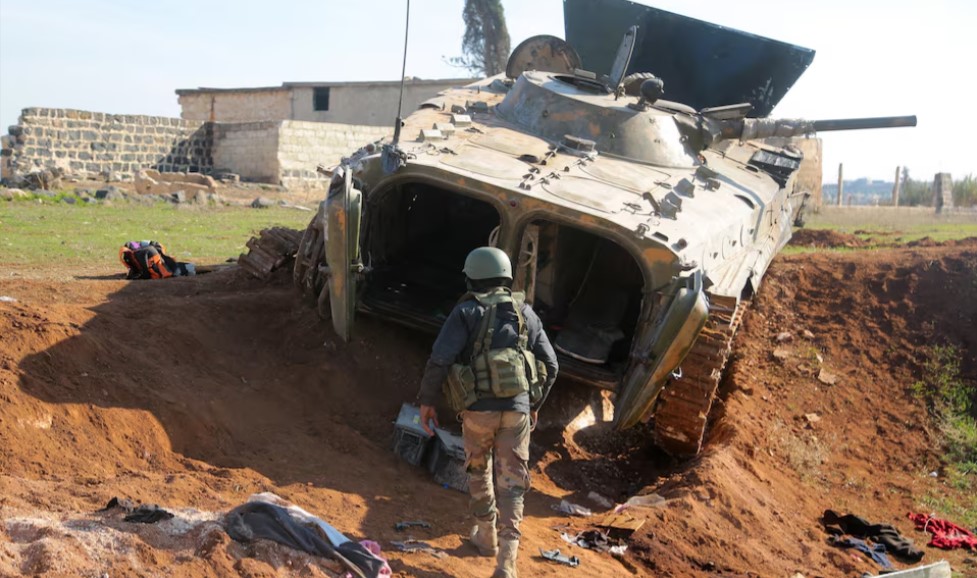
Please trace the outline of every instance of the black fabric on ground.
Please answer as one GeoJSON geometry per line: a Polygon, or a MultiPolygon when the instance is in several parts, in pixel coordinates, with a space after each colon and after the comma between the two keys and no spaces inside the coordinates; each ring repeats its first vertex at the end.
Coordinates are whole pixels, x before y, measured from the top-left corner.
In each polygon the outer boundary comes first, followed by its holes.
{"type": "Polygon", "coordinates": [[[924,552],[916,548],[912,540],[901,535],[894,526],[885,524],[873,524],[862,518],[852,514],[840,515],[832,510],[826,510],[823,514],[821,521],[828,533],[835,535],[848,534],[864,538],[870,538],[877,543],[883,544],[888,552],[908,562],[918,562],[923,558],[924,552]]]}
{"type": "Polygon", "coordinates": [[[163,509],[156,505],[142,504],[137,506],[133,501],[124,498],[112,497],[105,507],[96,512],[107,512],[116,508],[122,509],[127,514],[122,521],[141,523],[152,523],[173,518],[173,514],[163,509]]]}
{"type": "Polygon", "coordinates": [[[378,578],[383,562],[358,543],[350,542],[343,544],[337,549],[315,531],[295,521],[284,508],[261,502],[249,502],[238,507],[227,514],[224,521],[225,529],[234,540],[241,542],[250,542],[256,539],[267,539],[292,548],[316,555],[339,560],[345,564],[352,563],[366,578],[378,578]]]}
{"type": "Polygon", "coordinates": [[[123,518],[125,522],[147,523],[152,523],[173,518],[173,514],[163,509],[156,505],[141,505],[123,518]]]}

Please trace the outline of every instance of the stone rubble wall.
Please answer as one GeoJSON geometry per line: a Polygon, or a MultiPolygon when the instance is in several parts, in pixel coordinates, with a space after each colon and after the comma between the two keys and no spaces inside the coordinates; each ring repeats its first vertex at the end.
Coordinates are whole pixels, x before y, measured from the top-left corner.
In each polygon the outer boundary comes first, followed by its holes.
{"type": "Polygon", "coordinates": [[[141,168],[152,168],[165,172],[207,172],[211,169],[212,127],[207,123],[163,117],[136,115],[119,115],[68,109],[28,108],[23,110],[18,124],[10,127],[2,153],[4,160],[4,176],[21,175],[48,168],[60,168],[67,174],[86,177],[115,173],[123,178],[132,178],[141,168]]]}
{"type": "Polygon", "coordinates": [[[24,110],[19,122],[2,138],[1,177],[11,180],[46,169],[61,169],[67,177],[133,179],[141,170],[150,169],[165,173],[236,173],[246,180],[284,185],[289,188],[324,188],[329,179],[316,173],[316,165],[334,166],[361,147],[389,135],[393,128],[304,121],[279,120],[241,123],[214,123],[153,116],[119,115],[64,109],[30,108],[24,110]]]}

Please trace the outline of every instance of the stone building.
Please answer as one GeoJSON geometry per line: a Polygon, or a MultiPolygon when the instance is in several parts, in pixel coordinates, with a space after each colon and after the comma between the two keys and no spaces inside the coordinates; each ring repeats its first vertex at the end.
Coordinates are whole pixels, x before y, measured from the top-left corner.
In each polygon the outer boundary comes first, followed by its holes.
{"type": "MultiPolygon", "coordinates": [[[[182,111],[181,116],[184,120],[224,122],[252,122],[286,120],[321,122],[371,126],[392,126],[397,112],[400,89],[400,81],[371,81],[367,82],[287,82],[278,87],[244,88],[214,88],[180,89],[176,91],[182,111]]],[[[449,88],[469,84],[472,79],[441,79],[425,80],[409,78],[404,87],[403,111],[405,115],[417,109],[422,102],[449,88]]]]}

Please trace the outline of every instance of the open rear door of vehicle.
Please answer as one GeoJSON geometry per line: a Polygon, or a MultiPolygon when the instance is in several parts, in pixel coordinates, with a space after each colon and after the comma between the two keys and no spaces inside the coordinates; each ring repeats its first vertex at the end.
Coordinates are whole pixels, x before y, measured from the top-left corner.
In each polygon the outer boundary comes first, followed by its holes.
{"type": "Polygon", "coordinates": [[[335,171],[326,200],[325,250],[329,273],[328,281],[332,323],[337,334],[343,341],[349,341],[351,337],[356,307],[356,291],[357,279],[363,268],[360,256],[359,241],[362,201],[362,193],[353,186],[352,175],[348,167],[342,166],[335,171]]]}
{"type": "Polygon", "coordinates": [[[622,430],[631,427],[650,416],[657,399],[673,370],[679,367],[691,348],[708,317],[709,305],[702,286],[701,271],[696,271],[691,274],[676,277],[666,292],[667,298],[654,325],[646,331],[632,348],[632,352],[644,352],[636,361],[620,386],[615,403],[615,427],[622,430]]]}

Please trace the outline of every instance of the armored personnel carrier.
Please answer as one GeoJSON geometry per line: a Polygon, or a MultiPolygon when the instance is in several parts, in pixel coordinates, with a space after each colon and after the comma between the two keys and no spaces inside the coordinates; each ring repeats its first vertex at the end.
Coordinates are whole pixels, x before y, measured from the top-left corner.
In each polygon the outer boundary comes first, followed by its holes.
{"type": "MultiPolygon", "coordinates": [[[[793,182],[802,158],[797,148],[767,145],[763,138],[808,135],[825,130],[915,125],[915,117],[821,121],[751,118],[754,102],[697,108],[663,99],[669,79],[629,68],[640,40],[640,26],[626,27],[608,75],[586,72],[574,48],[556,37],[535,37],[514,50],[506,74],[442,93],[405,119],[393,142],[376,142],[356,152],[333,170],[327,195],[305,234],[296,259],[295,279],[345,341],[354,333],[357,314],[367,314],[435,333],[465,289],[461,268],[469,250],[489,244],[507,251],[514,265],[515,285],[538,312],[560,357],[562,376],[615,392],[615,427],[624,429],[653,418],[656,443],[675,455],[695,455],[700,449],[713,400],[741,315],[773,258],[789,239],[799,197],[793,182]]],[[[769,91],[757,100],[769,107],[769,91]]]]}

